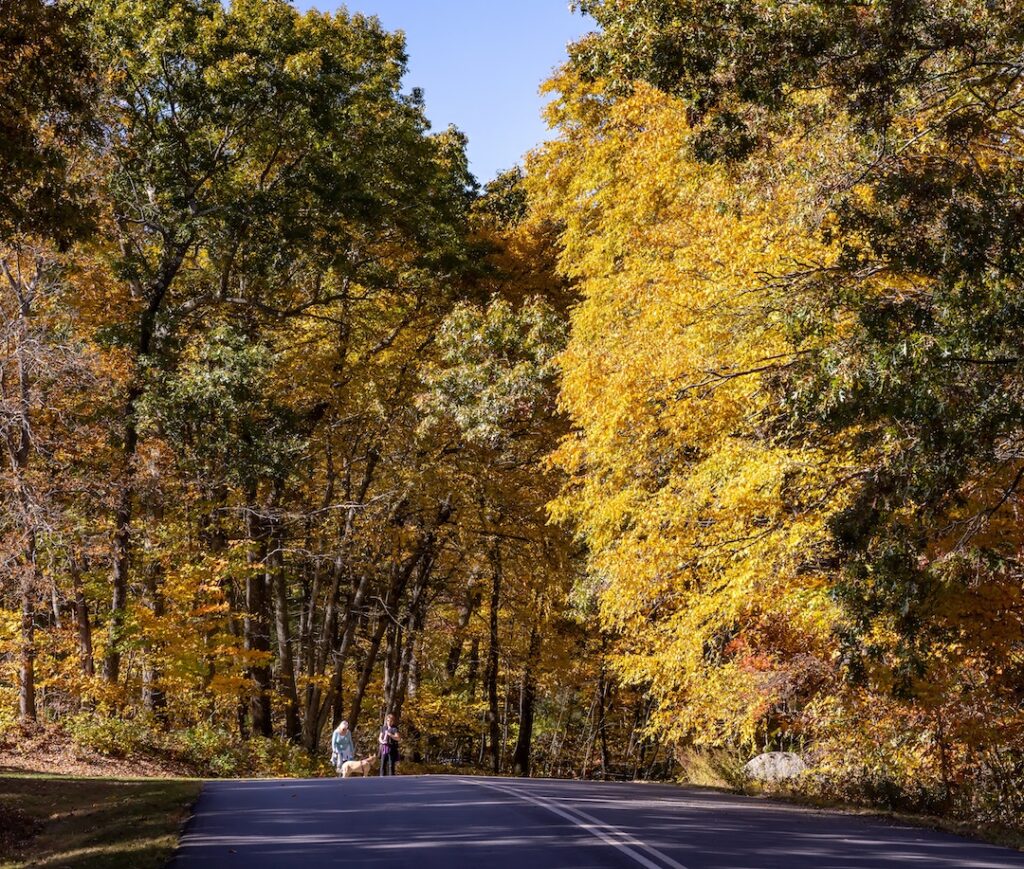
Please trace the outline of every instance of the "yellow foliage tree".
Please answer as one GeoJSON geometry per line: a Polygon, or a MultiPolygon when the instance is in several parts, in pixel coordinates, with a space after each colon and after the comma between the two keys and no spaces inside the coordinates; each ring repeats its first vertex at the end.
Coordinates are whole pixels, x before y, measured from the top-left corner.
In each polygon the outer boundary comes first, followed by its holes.
{"type": "Polygon", "coordinates": [[[550,114],[563,136],[535,156],[529,177],[537,213],[563,225],[561,269],[575,280],[583,299],[573,313],[570,343],[562,358],[564,407],[577,427],[553,456],[570,481],[552,507],[555,519],[574,522],[590,547],[591,574],[600,591],[602,616],[621,638],[614,659],[621,678],[648,688],[658,702],[651,726],[671,738],[712,745],[781,746],[801,735],[805,704],[835,672],[830,636],[839,614],[828,593],[826,520],[842,501],[843,481],[854,472],[853,460],[839,443],[795,447],[774,431],[767,382],[795,359],[775,294],[763,276],[791,271],[798,261],[826,261],[831,252],[803,229],[814,216],[806,166],[832,159],[819,140],[789,141],[782,158],[743,177],[722,165],[698,164],[685,147],[692,134],[683,102],[641,85],[627,99],[606,100],[599,86],[582,84],[566,72],[553,83],[561,93],[550,114]]]}

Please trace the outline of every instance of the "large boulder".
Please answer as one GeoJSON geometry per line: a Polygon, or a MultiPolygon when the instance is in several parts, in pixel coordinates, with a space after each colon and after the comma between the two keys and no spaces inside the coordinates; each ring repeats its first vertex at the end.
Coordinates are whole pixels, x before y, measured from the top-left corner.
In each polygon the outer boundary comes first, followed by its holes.
{"type": "Polygon", "coordinates": [[[748,778],[760,781],[777,782],[797,777],[806,770],[807,766],[799,755],[789,752],[768,752],[755,757],[744,766],[744,771],[748,778]]]}

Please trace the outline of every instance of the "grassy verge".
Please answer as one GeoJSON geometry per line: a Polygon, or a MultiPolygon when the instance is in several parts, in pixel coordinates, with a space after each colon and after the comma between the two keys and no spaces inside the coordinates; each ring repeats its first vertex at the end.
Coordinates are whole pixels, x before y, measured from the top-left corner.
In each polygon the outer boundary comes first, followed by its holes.
{"type": "Polygon", "coordinates": [[[0,867],[69,867],[73,869],[149,869],[163,866],[176,846],[180,829],[201,787],[200,781],[175,779],[97,779],[25,774],[21,775],[0,775],[0,822],[10,833],[0,840],[0,867]]]}
{"type": "Polygon", "coordinates": [[[1024,851],[1024,830],[996,824],[985,824],[934,815],[920,814],[847,803],[840,800],[794,792],[763,792],[755,790],[747,790],[748,795],[760,796],[805,807],[828,811],[836,811],[902,825],[922,827],[1018,850],[1024,851]]]}
{"type": "Polygon", "coordinates": [[[682,768],[682,776],[679,783],[688,786],[707,787],[717,790],[776,800],[816,809],[864,816],[889,822],[929,828],[1024,851],[1024,829],[1006,824],[987,823],[885,808],[864,803],[852,803],[844,800],[838,795],[808,793],[806,788],[789,787],[784,783],[774,786],[749,782],[742,770],[748,756],[724,749],[706,750],[685,749],[677,752],[676,759],[682,768]]]}

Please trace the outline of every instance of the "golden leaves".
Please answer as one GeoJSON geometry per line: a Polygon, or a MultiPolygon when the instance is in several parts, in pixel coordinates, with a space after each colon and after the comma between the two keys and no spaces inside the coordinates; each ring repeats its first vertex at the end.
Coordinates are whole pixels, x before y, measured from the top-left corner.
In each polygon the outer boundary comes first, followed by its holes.
{"type": "Polygon", "coordinates": [[[557,520],[573,522],[590,544],[592,572],[605,578],[601,617],[623,637],[616,668],[625,680],[648,686],[660,703],[651,726],[667,734],[715,742],[752,739],[786,686],[802,682],[792,671],[826,669],[828,635],[837,617],[814,561],[828,546],[823,524],[837,500],[825,497],[845,459],[842,451],[793,449],[768,435],[769,398],[762,379],[794,358],[775,314],[779,302],[765,276],[787,271],[797,260],[830,256],[803,228],[805,185],[800,160],[782,160],[771,172],[739,179],[726,167],[697,164],[687,156],[688,123],[682,103],[641,85],[630,98],[603,104],[598,90],[563,76],[556,81],[563,95],[552,112],[564,136],[533,157],[530,180],[535,210],[563,227],[561,269],[576,280],[584,301],[573,311],[571,340],[561,359],[564,407],[577,427],[551,458],[570,478],[550,512],[557,520]]]}

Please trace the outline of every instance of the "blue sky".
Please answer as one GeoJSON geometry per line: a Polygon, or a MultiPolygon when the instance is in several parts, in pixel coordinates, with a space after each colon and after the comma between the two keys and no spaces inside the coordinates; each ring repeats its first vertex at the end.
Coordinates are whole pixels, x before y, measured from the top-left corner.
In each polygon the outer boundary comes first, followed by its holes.
{"type": "Polygon", "coordinates": [[[588,20],[569,11],[568,0],[409,0],[353,0],[344,4],[330,0],[295,0],[298,8],[334,11],[343,4],[351,11],[378,16],[386,29],[406,32],[409,63],[406,88],[422,87],[425,93],[427,114],[437,131],[453,123],[468,135],[471,166],[481,183],[517,163],[525,152],[548,137],[546,127],[540,116],[543,104],[537,88],[565,58],[565,45],[593,28],[588,20]]]}

